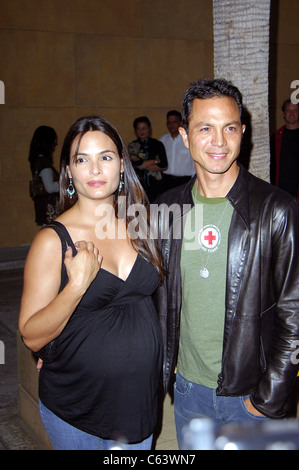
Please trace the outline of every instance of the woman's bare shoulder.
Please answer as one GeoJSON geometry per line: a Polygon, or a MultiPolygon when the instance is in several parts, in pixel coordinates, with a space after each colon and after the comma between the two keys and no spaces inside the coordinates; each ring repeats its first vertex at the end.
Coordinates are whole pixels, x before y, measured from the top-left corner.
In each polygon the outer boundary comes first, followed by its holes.
{"type": "Polygon", "coordinates": [[[61,260],[61,243],[60,239],[58,235],[53,229],[49,228],[42,228],[36,235],[31,245],[26,261],[26,265],[30,265],[42,262],[50,265],[57,260],[61,260]]]}

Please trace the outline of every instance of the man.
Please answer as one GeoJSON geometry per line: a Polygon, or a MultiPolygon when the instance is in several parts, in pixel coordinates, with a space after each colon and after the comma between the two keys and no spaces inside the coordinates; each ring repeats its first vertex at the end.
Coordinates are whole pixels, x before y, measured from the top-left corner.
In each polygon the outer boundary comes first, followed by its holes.
{"type": "Polygon", "coordinates": [[[185,183],[191,179],[189,178],[195,174],[194,163],[187,148],[185,146],[179,132],[179,128],[182,124],[182,120],[181,113],[175,110],[170,110],[166,116],[166,125],[170,133],[165,134],[159,139],[163,144],[166,150],[168,163],[168,167],[163,174],[163,187],[165,191],[185,183]]]}
{"type": "Polygon", "coordinates": [[[299,104],[292,103],[290,99],[283,102],[282,108],[285,125],[276,131],[275,136],[275,159],[276,165],[275,184],[299,199],[299,104]]]}
{"type": "Polygon", "coordinates": [[[245,126],[241,123],[242,99],[239,90],[228,81],[216,79],[195,82],[186,93],[183,102],[183,127],[179,131],[195,163],[196,175],[188,184],[160,195],[159,201],[161,227],[169,224],[169,236],[162,238],[162,248],[165,258],[165,267],[169,274],[165,283],[158,289],[156,300],[160,315],[165,352],[164,385],[168,389],[176,363],[177,369],[174,396],[176,428],[179,446],[183,447],[183,428],[192,418],[209,417],[218,425],[230,422],[259,421],[271,418],[283,418],[287,410],[289,397],[295,382],[298,368],[293,354],[299,337],[299,208],[295,198],[248,173],[237,161],[245,126]],[[179,220],[181,224],[183,236],[174,236],[179,220]],[[197,219],[200,215],[202,221],[196,233],[197,219]]]}

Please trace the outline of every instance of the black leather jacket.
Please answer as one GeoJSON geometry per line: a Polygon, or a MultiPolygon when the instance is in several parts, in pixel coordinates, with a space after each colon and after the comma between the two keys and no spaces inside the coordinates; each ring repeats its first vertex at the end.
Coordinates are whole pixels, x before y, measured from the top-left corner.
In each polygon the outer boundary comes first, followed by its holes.
{"type": "MultiPolygon", "coordinates": [[[[297,375],[298,367],[294,362],[294,353],[298,347],[299,333],[299,205],[294,198],[262,180],[255,177],[240,166],[239,175],[234,185],[226,197],[234,208],[229,234],[226,288],[225,322],[223,344],[222,368],[219,374],[217,394],[227,396],[238,396],[250,394],[253,405],[262,413],[271,418],[283,418],[288,408],[288,400],[297,375]]],[[[162,194],[156,202],[160,205],[166,203],[165,210],[160,212],[160,230],[163,223],[170,223],[170,234],[161,241],[168,275],[163,285],[157,290],[155,300],[159,312],[164,344],[165,361],[164,366],[164,386],[167,391],[172,378],[177,356],[179,337],[181,296],[180,256],[183,237],[173,238],[173,226],[177,225],[177,216],[173,217],[167,206],[176,203],[180,208],[180,223],[183,228],[184,215],[193,205],[191,191],[195,178],[183,186],[162,194]]]]}

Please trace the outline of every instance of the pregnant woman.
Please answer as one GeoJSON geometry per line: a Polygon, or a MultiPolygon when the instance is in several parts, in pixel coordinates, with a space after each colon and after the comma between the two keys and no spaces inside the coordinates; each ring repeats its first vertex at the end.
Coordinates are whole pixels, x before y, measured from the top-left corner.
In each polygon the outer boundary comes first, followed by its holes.
{"type": "Polygon", "coordinates": [[[162,353],[159,324],[156,311],[151,297],[163,276],[162,260],[155,241],[144,237],[129,236],[130,219],[125,208],[136,203],[146,205],[146,197],[133,169],[123,142],[114,127],[103,118],[91,116],[78,119],[71,127],[65,139],[61,155],[60,192],[61,215],[51,224],[40,230],[33,242],[26,262],[19,325],[24,343],[43,360],[39,381],[40,414],[55,449],[111,449],[116,442],[126,449],[150,449],[157,415],[157,394],[161,370],[162,353]]]}

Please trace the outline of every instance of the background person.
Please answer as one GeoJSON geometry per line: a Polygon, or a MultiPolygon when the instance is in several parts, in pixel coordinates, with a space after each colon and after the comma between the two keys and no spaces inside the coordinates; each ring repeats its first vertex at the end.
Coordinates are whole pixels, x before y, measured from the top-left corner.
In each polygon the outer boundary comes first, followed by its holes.
{"type": "Polygon", "coordinates": [[[39,381],[40,413],[54,449],[94,450],[109,449],[119,440],[125,449],[150,449],[157,415],[157,394],[161,368],[161,339],[158,318],[151,296],[163,276],[162,261],[155,240],[129,237],[127,231],[130,217],[123,213],[123,207],[138,203],[147,206],[145,194],[132,167],[128,154],[119,135],[112,125],[99,116],[82,117],[72,125],[64,141],[61,156],[60,190],[61,196],[61,215],[51,224],[39,231],[31,246],[25,265],[24,284],[19,322],[19,328],[25,344],[43,360],[39,381]],[[104,219],[105,223],[100,231],[99,225],[104,219]]]}
{"type": "Polygon", "coordinates": [[[190,155],[189,151],[185,146],[179,132],[179,128],[182,124],[181,112],[174,110],[170,110],[166,116],[166,123],[169,133],[162,136],[159,139],[164,145],[166,152],[168,164],[168,168],[163,173],[163,187],[165,191],[185,183],[190,180],[191,176],[194,176],[195,172],[194,162],[190,155]]]}
{"type": "Polygon", "coordinates": [[[299,199],[299,104],[292,103],[290,99],[283,102],[282,108],[283,116],[286,124],[276,131],[275,136],[275,165],[276,169],[275,176],[275,185],[288,192],[299,199]]]}
{"type": "Polygon", "coordinates": [[[162,172],[168,167],[167,158],[164,146],[160,141],[151,137],[151,123],[147,116],[140,116],[134,120],[133,125],[137,139],[128,144],[128,150],[132,163],[150,201],[151,203],[163,190],[163,176],[162,172]]]}
{"type": "Polygon", "coordinates": [[[56,132],[52,127],[46,126],[39,126],[35,131],[31,140],[28,161],[29,159],[32,176],[38,175],[41,179],[40,190],[37,190],[37,194],[33,198],[35,210],[35,221],[38,225],[42,225],[55,219],[58,214],[59,188],[59,182],[58,184],[59,175],[53,164],[53,154],[57,145],[57,136],[56,132]]]}

